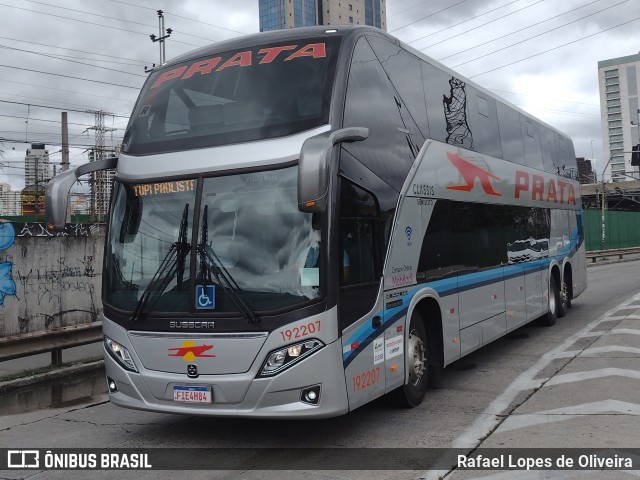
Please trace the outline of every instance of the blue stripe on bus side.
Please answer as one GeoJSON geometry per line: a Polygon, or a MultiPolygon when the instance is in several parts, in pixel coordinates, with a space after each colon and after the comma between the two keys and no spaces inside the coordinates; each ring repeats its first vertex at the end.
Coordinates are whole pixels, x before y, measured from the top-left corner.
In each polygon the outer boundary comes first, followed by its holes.
{"type": "Polygon", "coordinates": [[[434,289],[441,298],[452,294],[466,291],[483,286],[488,285],[535,272],[547,269],[552,261],[576,253],[581,243],[578,234],[577,227],[570,233],[570,242],[559,251],[557,255],[521,264],[509,265],[502,267],[420,284],[411,289],[401,298],[402,304],[386,311],[382,310],[375,312],[373,316],[383,317],[382,325],[374,329],[371,318],[358,328],[349,338],[345,345],[352,345],[355,341],[359,345],[354,349],[343,353],[343,360],[345,369],[356,356],[407,312],[410,301],[416,292],[426,287],[434,289]]]}

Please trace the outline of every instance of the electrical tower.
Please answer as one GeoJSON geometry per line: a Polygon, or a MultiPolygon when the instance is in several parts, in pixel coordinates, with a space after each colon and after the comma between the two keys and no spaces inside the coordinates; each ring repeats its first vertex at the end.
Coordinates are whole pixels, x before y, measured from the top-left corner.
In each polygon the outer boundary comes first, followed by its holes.
{"type": "MultiPolygon", "coordinates": [[[[91,199],[90,212],[90,217],[92,222],[101,222],[105,220],[108,211],[110,194],[114,176],[114,170],[105,170],[91,173],[90,184],[91,199]]],[[[86,130],[94,130],[95,136],[95,145],[88,155],[91,162],[107,157],[107,151],[115,155],[117,153],[112,147],[107,149],[105,146],[105,132],[115,131],[114,128],[105,127],[104,122],[104,117],[113,113],[98,110],[91,110],[86,113],[93,113],[95,118],[95,125],[86,130]]]]}

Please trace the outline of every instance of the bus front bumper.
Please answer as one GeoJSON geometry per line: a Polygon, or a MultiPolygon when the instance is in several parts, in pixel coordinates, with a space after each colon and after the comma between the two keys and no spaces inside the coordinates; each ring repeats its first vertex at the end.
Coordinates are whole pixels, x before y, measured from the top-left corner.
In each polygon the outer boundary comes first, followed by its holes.
{"type": "MultiPolygon", "coordinates": [[[[254,365],[247,373],[224,375],[201,375],[196,378],[190,378],[185,374],[176,374],[145,369],[138,361],[136,365],[139,371],[133,372],[125,369],[105,351],[105,368],[108,379],[113,380],[118,391],[110,392],[110,400],[113,404],[127,408],[150,411],[180,414],[227,417],[296,418],[323,418],[341,415],[349,412],[342,358],[342,348],[339,340],[330,344],[277,375],[265,378],[256,378],[257,370],[254,365]],[[174,386],[197,386],[211,388],[212,402],[207,404],[177,402],[173,400],[174,386]],[[320,394],[317,406],[302,400],[303,389],[315,386],[320,386],[320,394]]],[[[261,367],[263,358],[255,363],[261,367]]],[[[127,346],[125,339],[120,339],[127,346]]]]}

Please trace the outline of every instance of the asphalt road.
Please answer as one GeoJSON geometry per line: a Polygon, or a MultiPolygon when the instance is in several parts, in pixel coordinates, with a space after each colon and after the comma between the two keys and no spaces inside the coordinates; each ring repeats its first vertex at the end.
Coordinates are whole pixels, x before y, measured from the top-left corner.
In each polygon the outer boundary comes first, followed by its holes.
{"type": "MultiPolygon", "coordinates": [[[[528,325],[447,367],[443,389],[429,391],[424,403],[413,410],[396,409],[381,399],[339,418],[316,421],[277,421],[238,419],[216,419],[147,413],[120,409],[104,401],[70,408],[42,410],[26,414],[0,416],[0,448],[133,448],[236,447],[252,449],[258,455],[279,455],[276,450],[263,451],[262,447],[279,448],[317,447],[328,448],[408,448],[459,447],[471,452],[476,447],[640,448],[640,406],[637,395],[640,373],[640,261],[588,268],[588,289],[574,304],[568,315],[552,327],[528,325]]],[[[284,478],[327,479],[444,477],[448,479],[488,478],[493,480],[516,478],[636,478],[640,473],[611,472],[539,471],[510,472],[461,470],[423,471],[408,466],[402,470],[334,470],[330,456],[319,459],[325,470],[299,471],[244,470],[127,472],[99,471],[0,471],[0,478],[58,479],[89,478],[261,479],[284,478]]],[[[367,452],[375,456],[375,450],[359,450],[358,460],[366,464],[367,452]]],[[[294,465],[298,459],[286,450],[284,460],[294,465]]]]}

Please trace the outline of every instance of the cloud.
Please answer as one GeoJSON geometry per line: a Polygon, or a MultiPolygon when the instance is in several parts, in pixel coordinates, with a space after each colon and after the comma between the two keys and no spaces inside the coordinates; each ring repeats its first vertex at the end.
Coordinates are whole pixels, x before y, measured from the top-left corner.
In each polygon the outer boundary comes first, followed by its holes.
{"type": "MultiPolygon", "coordinates": [[[[41,0],[37,3],[26,1],[0,7],[4,22],[1,37],[0,100],[0,137],[5,139],[0,180],[19,186],[25,153],[31,142],[45,142],[55,161],[60,162],[60,110],[43,108],[38,105],[66,108],[69,113],[72,165],[87,161],[86,151],[94,142],[94,116],[87,110],[102,110],[120,115],[104,119],[107,127],[116,129],[106,135],[106,143],[118,143],[145,76],[144,67],[159,62],[159,44],[151,42],[149,34],[158,34],[158,7],[164,11],[165,27],[175,30],[165,44],[167,59],[208,44],[258,31],[258,2],[212,2],[204,0],[141,2],[110,0],[99,2],[41,0]]],[[[436,60],[469,49],[442,61],[450,67],[471,61],[456,68],[462,75],[473,76],[473,81],[493,90],[514,91],[526,96],[497,93],[529,110],[544,121],[560,128],[585,144],[585,133],[600,140],[599,109],[568,102],[598,103],[597,64],[599,60],[637,53],[636,33],[639,21],[598,34],[604,30],[640,17],[640,2],[616,0],[516,0],[389,0],[386,6],[388,30],[436,60]],[[589,14],[593,15],[568,25],[564,25],[589,14]],[[514,43],[508,50],[495,51],[514,43]]]]}

